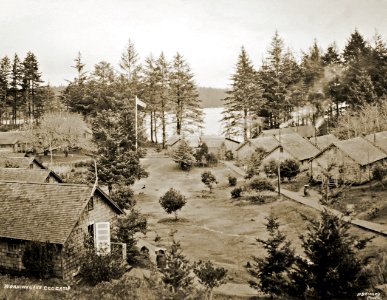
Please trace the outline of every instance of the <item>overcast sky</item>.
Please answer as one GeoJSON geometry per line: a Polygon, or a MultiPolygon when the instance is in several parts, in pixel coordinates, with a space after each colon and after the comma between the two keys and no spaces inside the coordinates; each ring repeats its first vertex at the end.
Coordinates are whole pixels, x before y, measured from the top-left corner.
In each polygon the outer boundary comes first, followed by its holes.
{"type": "Polygon", "coordinates": [[[49,81],[52,85],[65,84],[65,79],[71,79],[76,75],[71,66],[78,51],[82,53],[87,70],[91,70],[96,63],[103,60],[108,61],[116,67],[129,38],[133,41],[142,59],[151,53],[158,56],[163,50],[169,60],[178,51],[189,61],[198,85],[223,88],[228,86],[230,75],[233,71],[241,46],[244,45],[255,65],[259,66],[276,28],[288,47],[297,54],[309,48],[315,38],[323,48],[335,40],[341,49],[355,27],[370,41],[377,30],[386,40],[387,36],[387,0],[179,0],[112,0],[108,1],[84,0],[1,0],[0,17],[0,56],[17,54],[23,58],[28,50],[36,54],[45,81],[49,81]]]}

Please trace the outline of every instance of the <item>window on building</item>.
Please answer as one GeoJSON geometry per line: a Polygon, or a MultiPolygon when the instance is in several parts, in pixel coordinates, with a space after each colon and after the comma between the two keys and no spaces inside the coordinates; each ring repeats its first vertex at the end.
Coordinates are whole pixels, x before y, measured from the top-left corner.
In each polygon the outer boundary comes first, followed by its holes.
{"type": "Polygon", "coordinates": [[[18,252],[20,248],[18,243],[8,243],[7,245],[9,253],[10,252],[14,252],[12,253],[18,252]]]}
{"type": "Polygon", "coordinates": [[[33,169],[33,164],[32,162],[29,166],[30,169],[33,169]]]}

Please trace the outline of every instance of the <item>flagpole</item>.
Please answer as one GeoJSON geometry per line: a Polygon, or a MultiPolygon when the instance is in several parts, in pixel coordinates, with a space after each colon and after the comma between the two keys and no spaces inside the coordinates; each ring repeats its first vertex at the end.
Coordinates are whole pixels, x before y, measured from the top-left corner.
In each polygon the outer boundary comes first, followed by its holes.
{"type": "Polygon", "coordinates": [[[138,144],[138,131],[137,118],[138,120],[137,111],[137,96],[135,96],[135,148],[137,152],[138,144]]]}

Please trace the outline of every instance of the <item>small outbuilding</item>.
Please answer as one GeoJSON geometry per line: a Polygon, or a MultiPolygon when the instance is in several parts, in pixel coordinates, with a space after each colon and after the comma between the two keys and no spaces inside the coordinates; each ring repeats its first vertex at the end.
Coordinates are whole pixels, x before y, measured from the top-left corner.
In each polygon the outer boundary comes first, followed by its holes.
{"type": "Polygon", "coordinates": [[[169,154],[170,156],[178,148],[182,140],[184,140],[193,150],[197,149],[200,145],[200,137],[195,135],[188,135],[184,136],[180,135],[172,135],[166,142],[166,147],[169,154]]]}
{"type": "Polygon", "coordinates": [[[332,181],[357,184],[361,184],[372,179],[372,171],[374,167],[385,162],[387,158],[387,154],[362,137],[357,137],[351,139],[335,142],[323,150],[317,155],[313,159],[311,163],[311,173],[314,180],[320,182],[324,181],[328,175],[332,181]]]}
{"type": "Polygon", "coordinates": [[[0,148],[2,151],[19,152],[25,152],[26,148],[26,142],[24,136],[24,132],[22,131],[9,131],[7,132],[0,132],[0,148]]]}

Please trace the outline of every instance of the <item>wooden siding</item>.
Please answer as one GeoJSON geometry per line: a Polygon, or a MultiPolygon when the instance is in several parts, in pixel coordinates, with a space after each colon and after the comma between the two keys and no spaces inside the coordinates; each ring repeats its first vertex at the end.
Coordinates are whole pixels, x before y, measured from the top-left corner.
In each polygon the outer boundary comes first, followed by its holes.
{"type": "Polygon", "coordinates": [[[66,242],[62,255],[63,271],[63,279],[68,280],[72,278],[79,270],[81,256],[84,252],[84,245],[85,239],[88,235],[88,226],[100,222],[110,222],[111,229],[117,215],[115,211],[104,201],[99,196],[95,195],[93,209],[90,210],[86,207],[66,242]]]}

